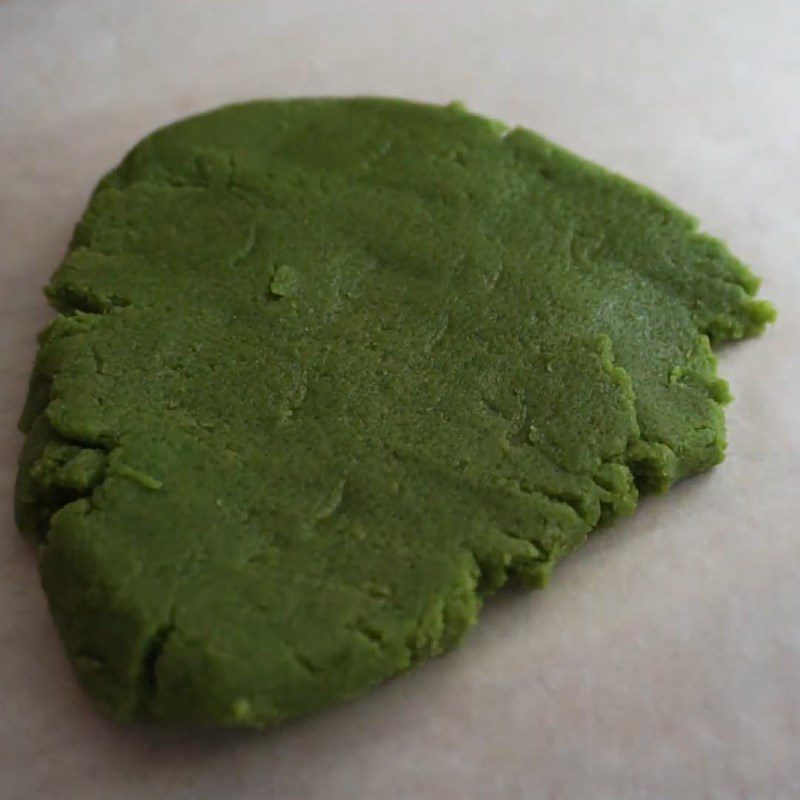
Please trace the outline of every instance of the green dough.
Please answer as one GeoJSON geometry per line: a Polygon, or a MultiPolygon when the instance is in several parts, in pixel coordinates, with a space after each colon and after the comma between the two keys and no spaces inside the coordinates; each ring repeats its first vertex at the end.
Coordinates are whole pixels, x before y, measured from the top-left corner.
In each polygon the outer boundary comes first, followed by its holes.
{"type": "Polygon", "coordinates": [[[256,102],[228,107],[170,125],[146,138],[99,184],[46,293],[60,313],[43,333],[22,426],[27,435],[17,485],[18,526],[38,544],[42,581],[60,632],[83,687],[113,716],[263,726],[337,703],[454,646],[475,622],[483,599],[511,579],[542,587],[556,563],[601,524],[633,510],[642,491],[664,491],[678,478],[707,469],[723,459],[726,383],[716,376],[711,344],[757,334],[775,314],[770,304],[754,298],[758,281],[721,243],[698,232],[696,221],[655,194],[580,159],[532,133],[471,114],[458,104],[440,107],[379,98],[256,102]]]}

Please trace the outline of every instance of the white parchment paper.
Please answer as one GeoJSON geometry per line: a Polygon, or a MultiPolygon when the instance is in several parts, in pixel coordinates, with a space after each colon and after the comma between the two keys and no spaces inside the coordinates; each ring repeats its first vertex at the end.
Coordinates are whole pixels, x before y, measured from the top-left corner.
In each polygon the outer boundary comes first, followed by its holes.
{"type": "Polygon", "coordinates": [[[796,0],[459,0],[0,0],[0,798],[11,800],[363,799],[704,798],[787,800],[800,797],[800,163],[800,2],[796,0]],[[725,349],[720,365],[737,398],[729,413],[729,456],[722,467],[643,504],[634,518],[597,537],[561,566],[546,593],[507,592],[488,605],[480,625],[460,651],[395,680],[357,702],[266,734],[204,733],[115,725],[97,716],[77,688],[46,610],[32,552],[15,536],[10,496],[21,437],[14,429],[34,351],[34,336],[49,314],[39,289],[57,264],[95,180],[153,127],[220,103],[253,97],[352,93],[390,94],[437,101],[460,99],[476,111],[533,128],[586,156],[651,185],[697,215],[764,278],[763,293],[778,304],[781,319],[762,340],[725,349]]]}

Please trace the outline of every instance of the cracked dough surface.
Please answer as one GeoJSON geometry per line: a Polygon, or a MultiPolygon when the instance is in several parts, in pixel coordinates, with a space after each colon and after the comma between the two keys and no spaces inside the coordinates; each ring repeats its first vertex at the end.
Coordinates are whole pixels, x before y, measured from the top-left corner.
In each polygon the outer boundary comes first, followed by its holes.
{"type": "Polygon", "coordinates": [[[758,333],[774,312],[754,296],[758,280],[717,241],[698,233],[695,221],[659,197],[576,157],[533,134],[470,114],[462,108],[363,99],[261,102],[232,106],[177,123],[146,138],[100,183],[47,292],[61,314],[44,330],[23,423],[27,436],[17,487],[17,516],[22,531],[40,543],[41,574],[56,622],[83,686],[112,715],[264,726],[338,702],[455,645],[476,619],[482,600],[510,579],[541,587],[555,564],[598,526],[633,510],[642,491],[664,491],[678,478],[707,469],[723,459],[725,383],[716,376],[711,344],[758,333]]]}

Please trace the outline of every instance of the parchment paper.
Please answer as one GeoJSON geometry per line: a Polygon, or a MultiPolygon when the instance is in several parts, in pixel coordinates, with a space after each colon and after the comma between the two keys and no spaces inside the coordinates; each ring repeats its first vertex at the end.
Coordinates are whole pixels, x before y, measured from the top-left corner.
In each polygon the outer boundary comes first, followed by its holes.
{"type": "Polygon", "coordinates": [[[0,648],[0,798],[11,800],[178,800],[201,798],[364,800],[480,798],[730,798],[780,800],[800,797],[800,357],[800,2],[760,0],[505,0],[338,0],[218,0],[13,0],[0,3],[0,648]],[[221,103],[250,97],[350,93],[390,94],[439,101],[461,99],[476,111],[529,126],[595,160],[653,186],[689,210],[765,278],[763,292],[779,305],[780,320],[763,339],[726,349],[720,363],[737,399],[729,412],[729,455],[723,467],[644,504],[634,518],[597,537],[560,567],[551,586],[543,593],[507,592],[487,606],[481,624],[461,650],[378,689],[363,700],[265,734],[194,732],[112,724],[97,716],[75,684],[45,607],[32,551],[17,538],[11,514],[11,490],[21,438],[14,429],[34,351],[34,335],[50,314],[39,290],[57,264],[95,180],[153,127],[221,103]]]}

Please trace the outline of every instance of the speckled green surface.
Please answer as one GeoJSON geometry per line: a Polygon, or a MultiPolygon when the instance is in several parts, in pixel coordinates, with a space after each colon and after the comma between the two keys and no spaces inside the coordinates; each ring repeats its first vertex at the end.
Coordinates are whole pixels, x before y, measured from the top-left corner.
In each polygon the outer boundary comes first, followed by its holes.
{"type": "Polygon", "coordinates": [[[483,598],[512,578],[540,587],[557,560],[578,546],[597,525],[634,510],[640,491],[664,491],[676,479],[711,467],[723,458],[726,384],[716,376],[710,344],[758,333],[775,312],[753,296],[758,282],[719,242],[697,233],[694,220],[650,192],[593,166],[522,129],[510,130],[455,106],[437,107],[383,100],[263,101],[223,109],[167,127],[144,140],[97,189],[47,293],[61,313],[44,332],[22,425],[27,434],[16,491],[19,527],[38,544],[43,582],[56,621],[82,684],[114,716],[266,726],[347,698],[456,644],[476,619],[483,598]]]}

